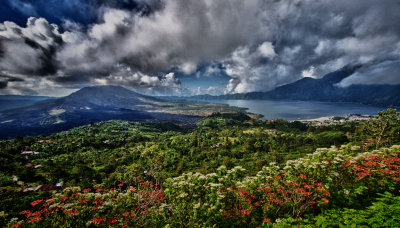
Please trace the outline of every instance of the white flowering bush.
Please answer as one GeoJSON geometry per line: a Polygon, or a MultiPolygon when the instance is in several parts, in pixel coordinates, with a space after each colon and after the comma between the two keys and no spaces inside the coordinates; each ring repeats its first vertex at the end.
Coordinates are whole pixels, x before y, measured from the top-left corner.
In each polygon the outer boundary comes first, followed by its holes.
{"type": "Polygon", "coordinates": [[[167,217],[172,215],[174,216],[170,224],[178,226],[185,224],[189,226],[196,226],[201,224],[215,224],[225,208],[230,206],[233,193],[230,191],[235,185],[237,180],[242,178],[243,172],[245,171],[242,167],[238,166],[228,171],[224,165],[218,168],[216,173],[205,174],[197,173],[187,173],[175,178],[167,179],[164,184],[166,197],[168,198],[168,205],[162,208],[167,217]]]}

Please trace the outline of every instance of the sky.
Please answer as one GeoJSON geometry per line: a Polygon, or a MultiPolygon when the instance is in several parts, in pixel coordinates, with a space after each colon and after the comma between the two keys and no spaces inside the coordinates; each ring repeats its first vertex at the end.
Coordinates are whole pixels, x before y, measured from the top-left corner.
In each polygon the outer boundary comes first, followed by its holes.
{"type": "Polygon", "coordinates": [[[319,78],[326,74],[348,66],[362,65],[356,72],[337,85],[345,87],[355,84],[400,84],[400,0],[236,0],[23,0],[2,0],[0,7],[0,94],[11,94],[64,96],[85,86],[102,85],[121,85],[139,92],[155,95],[184,95],[241,93],[257,91],[268,91],[285,84],[307,77],[319,78]]]}

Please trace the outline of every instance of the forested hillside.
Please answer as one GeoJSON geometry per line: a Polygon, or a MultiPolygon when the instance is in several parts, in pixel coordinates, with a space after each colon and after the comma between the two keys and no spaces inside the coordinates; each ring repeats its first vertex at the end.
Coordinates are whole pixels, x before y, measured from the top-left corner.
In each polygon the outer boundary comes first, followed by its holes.
{"type": "Polygon", "coordinates": [[[391,108],[366,121],[345,121],[319,125],[281,120],[263,121],[252,119],[244,113],[228,114],[216,113],[200,121],[195,129],[183,129],[171,122],[145,123],[112,120],[88,125],[45,137],[22,137],[0,142],[0,225],[14,227],[54,227],[62,225],[74,227],[90,226],[109,227],[139,226],[152,227],[231,227],[312,226],[371,225],[382,227],[400,225],[400,145],[400,114],[391,108]]]}

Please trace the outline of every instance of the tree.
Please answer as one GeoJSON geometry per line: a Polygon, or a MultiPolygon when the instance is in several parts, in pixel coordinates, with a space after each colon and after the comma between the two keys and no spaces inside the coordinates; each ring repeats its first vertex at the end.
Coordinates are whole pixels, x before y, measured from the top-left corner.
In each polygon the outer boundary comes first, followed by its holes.
{"type": "Polygon", "coordinates": [[[395,110],[397,109],[388,108],[390,109],[384,110],[379,112],[378,115],[372,118],[368,121],[367,126],[368,133],[372,135],[376,140],[376,148],[379,148],[383,138],[384,138],[386,133],[390,131],[390,130],[396,123],[400,118],[400,113],[395,110]]]}

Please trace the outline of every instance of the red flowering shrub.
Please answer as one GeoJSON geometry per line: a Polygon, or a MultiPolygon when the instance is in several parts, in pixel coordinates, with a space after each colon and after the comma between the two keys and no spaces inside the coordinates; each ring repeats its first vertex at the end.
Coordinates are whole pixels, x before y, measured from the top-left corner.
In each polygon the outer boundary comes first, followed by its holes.
{"type": "Polygon", "coordinates": [[[163,191],[150,182],[141,182],[136,186],[124,191],[116,189],[102,190],[94,190],[94,193],[89,189],[80,190],[79,188],[67,188],[61,193],[54,194],[53,197],[47,200],[36,200],[30,204],[37,210],[23,210],[20,214],[25,216],[25,221],[16,221],[9,226],[13,227],[18,227],[24,224],[35,224],[41,227],[56,227],[60,226],[83,227],[91,224],[99,226],[106,226],[111,225],[120,227],[125,226],[142,226],[152,224],[151,214],[157,213],[157,205],[162,203],[165,199],[163,191]]]}
{"type": "Polygon", "coordinates": [[[400,158],[399,156],[400,152],[393,152],[389,154],[381,153],[373,155],[366,155],[359,158],[355,163],[351,163],[350,167],[358,177],[358,181],[368,177],[373,177],[383,181],[387,179],[391,179],[396,180],[400,175],[400,169],[399,171],[400,163],[400,158]]]}
{"type": "Polygon", "coordinates": [[[285,215],[289,215],[293,217],[298,217],[310,210],[320,210],[320,208],[328,204],[330,195],[330,192],[325,189],[324,184],[312,180],[308,178],[303,174],[298,178],[294,180],[290,180],[286,174],[281,174],[267,180],[255,189],[238,188],[232,189],[236,196],[236,205],[224,213],[225,216],[231,219],[238,217],[244,222],[248,221],[255,216],[263,218],[262,222],[265,223],[271,222],[269,218],[278,218],[285,215]]]}
{"type": "Polygon", "coordinates": [[[31,202],[31,206],[35,206],[43,202],[43,200],[38,200],[31,202]]]}
{"type": "Polygon", "coordinates": [[[100,224],[106,220],[106,218],[104,217],[98,218],[100,217],[97,217],[93,218],[93,223],[96,224],[100,224]]]}
{"type": "Polygon", "coordinates": [[[395,152],[385,153],[381,152],[376,154],[362,156],[358,159],[348,164],[348,166],[352,171],[355,177],[355,182],[364,184],[368,190],[369,194],[372,192],[381,192],[386,191],[392,189],[398,189],[400,186],[400,152],[395,152]]]}

